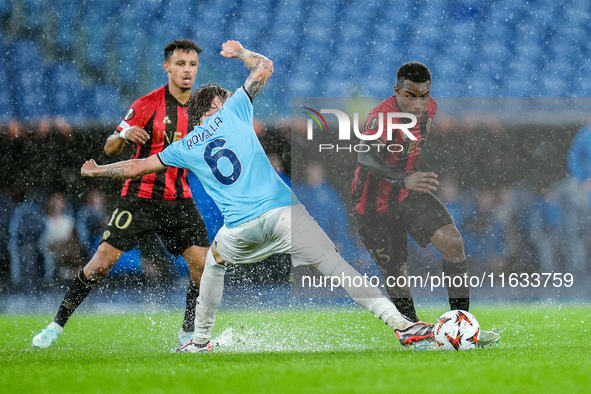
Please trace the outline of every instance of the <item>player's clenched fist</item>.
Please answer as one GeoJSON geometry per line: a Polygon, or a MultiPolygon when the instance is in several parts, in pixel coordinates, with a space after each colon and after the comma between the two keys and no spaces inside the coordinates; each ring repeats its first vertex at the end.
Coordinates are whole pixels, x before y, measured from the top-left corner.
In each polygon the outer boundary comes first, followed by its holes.
{"type": "Polygon", "coordinates": [[[97,168],[97,164],[94,159],[89,159],[91,160],[87,160],[81,168],[81,175],[87,177],[91,177],[94,175],[93,170],[97,168]]]}
{"type": "Polygon", "coordinates": [[[232,40],[229,40],[222,44],[222,51],[219,53],[223,56],[227,58],[232,58],[236,57],[237,52],[244,49],[240,42],[232,40]]]}

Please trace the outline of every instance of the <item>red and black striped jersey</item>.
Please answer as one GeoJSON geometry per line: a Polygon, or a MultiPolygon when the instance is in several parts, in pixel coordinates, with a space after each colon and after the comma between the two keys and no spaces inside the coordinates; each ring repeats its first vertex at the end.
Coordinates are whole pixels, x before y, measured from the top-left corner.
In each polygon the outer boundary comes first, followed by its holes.
{"type": "MultiPolygon", "coordinates": [[[[165,85],[142,97],[132,104],[125,117],[118,127],[118,131],[131,126],[137,126],[143,128],[151,136],[145,144],[136,144],[135,152],[130,158],[135,159],[146,158],[161,151],[173,142],[183,138],[188,133],[188,116],[186,106],[178,102],[165,85]]],[[[191,198],[191,192],[187,180],[187,170],[169,166],[165,171],[145,175],[140,178],[126,180],[120,196],[135,197],[158,200],[177,200],[191,198]]]]}
{"type": "MultiPolygon", "coordinates": [[[[392,96],[382,102],[370,112],[364,127],[364,134],[375,135],[380,128],[379,114],[382,113],[382,133],[379,139],[387,146],[395,143],[396,149],[382,149],[379,153],[389,165],[404,173],[411,173],[425,143],[431,128],[431,124],[437,110],[437,103],[430,97],[425,113],[417,118],[417,124],[409,130],[418,140],[412,140],[399,130],[392,135],[393,141],[387,141],[387,113],[402,112],[396,102],[396,97],[392,96]]],[[[352,186],[352,196],[356,211],[361,215],[375,213],[383,213],[388,211],[392,205],[403,201],[409,195],[409,190],[405,188],[400,188],[389,182],[376,176],[359,166],[356,170],[352,186]]],[[[404,118],[394,118],[393,122],[400,124],[411,121],[404,118]]]]}

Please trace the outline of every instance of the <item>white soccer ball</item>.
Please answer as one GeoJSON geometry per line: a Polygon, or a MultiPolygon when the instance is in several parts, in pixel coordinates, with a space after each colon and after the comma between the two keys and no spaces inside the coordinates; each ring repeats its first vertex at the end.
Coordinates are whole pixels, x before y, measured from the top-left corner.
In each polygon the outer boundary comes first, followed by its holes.
{"type": "Polygon", "coordinates": [[[460,310],[453,310],[445,313],[440,317],[435,325],[434,332],[434,338],[436,342],[442,350],[471,350],[475,348],[478,342],[480,334],[480,327],[478,322],[472,314],[466,311],[460,310]]]}

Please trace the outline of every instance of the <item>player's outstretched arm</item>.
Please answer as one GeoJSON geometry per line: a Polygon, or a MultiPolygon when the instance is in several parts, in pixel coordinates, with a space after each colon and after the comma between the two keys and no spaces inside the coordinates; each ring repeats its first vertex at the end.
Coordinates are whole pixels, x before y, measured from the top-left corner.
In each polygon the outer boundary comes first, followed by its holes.
{"type": "Polygon", "coordinates": [[[106,165],[99,165],[92,159],[85,162],[81,169],[81,175],[87,177],[107,177],[121,179],[125,179],[134,178],[163,170],[167,168],[155,154],[145,159],[136,159],[117,162],[106,165]]]}
{"type": "Polygon", "coordinates": [[[259,94],[274,71],[272,61],[262,55],[243,48],[241,44],[237,41],[230,40],[222,45],[221,55],[228,58],[238,58],[243,61],[250,71],[250,75],[249,76],[244,84],[244,87],[253,100],[259,94]]]}

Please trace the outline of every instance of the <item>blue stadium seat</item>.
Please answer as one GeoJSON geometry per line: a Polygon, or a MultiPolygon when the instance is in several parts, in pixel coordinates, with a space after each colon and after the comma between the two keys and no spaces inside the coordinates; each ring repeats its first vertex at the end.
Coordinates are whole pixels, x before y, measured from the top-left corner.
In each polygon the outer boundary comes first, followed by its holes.
{"type": "MultiPolygon", "coordinates": [[[[9,121],[14,115],[13,112],[10,93],[9,89],[0,89],[0,121],[5,122],[9,121]]],[[[10,86],[10,81],[8,77],[8,72],[5,66],[5,60],[3,56],[0,60],[0,86],[10,86]]],[[[2,47],[0,44],[0,50],[2,47]]]]}
{"type": "Polygon", "coordinates": [[[505,79],[502,83],[502,88],[500,92],[500,96],[513,97],[522,97],[535,96],[539,95],[535,88],[535,83],[532,83],[533,77],[538,75],[532,75],[531,71],[527,70],[523,66],[524,61],[520,61],[520,59],[515,59],[508,64],[504,71],[504,73],[511,75],[513,77],[505,79]]]}
{"type": "Polygon", "coordinates": [[[271,4],[269,0],[245,0],[240,8],[238,18],[232,18],[232,22],[229,31],[228,37],[244,37],[245,41],[249,40],[254,43],[257,38],[261,33],[261,31],[267,27],[269,23],[269,15],[271,7],[271,4]]]}
{"type": "Polygon", "coordinates": [[[87,43],[85,47],[86,55],[86,60],[89,66],[93,69],[104,69],[107,65],[108,54],[106,48],[108,29],[107,25],[93,24],[89,24],[86,29],[87,43]]]}
{"type": "Polygon", "coordinates": [[[152,58],[149,56],[145,56],[146,61],[142,64],[141,59],[146,50],[146,36],[142,34],[143,30],[138,28],[138,23],[134,15],[129,14],[125,14],[121,16],[121,23],[119,27],[115,42],[117,46],[118,64],[118,77],[122,87],[137,85],[143,67],[147,67],[147,64],[151,64],[152,58]]]}
{"type": "MultiPolygon", "coordinates": [[[[135,20],[142,23],[142,25],[152,26],[151,22],[161,17],[162,11],[165,3],[160,0],[136,0],[128,2],[121,2],[119,8],[114,11],[121,17],[135,20]]],[[[122,25],[118,26],[122,28],[122,25]]]]}
{"type": "Polygon", "coordinates": [[[110,34],[116,35],[117,34],[114,30],[119,30],[118,25],[108,23],[116,8],[114,0],[86,0],[85,7],[81,20],[82,30],[86,37],[86,44],[85,48],[86,56],[86,60],[89,66],[94,69],[103,69],[107,64],[107,44],[110,34]]]}
{"type": "Polygon", "coordinates": [[[86,93],[83,110],[87,118],[107,124],[115,124],[117,122],[124,112],[119,102],[119,95],[116,89],[113,87],[98,84],[90,87],[86,93]]]}
{"type": "Polygon", "coordinates": [[[272,5],[270,0],[245,0],[240,8],[240,15],[247,24],[252,26],[258,29],[266,28],[269,23],[269,16],[271,12],[272,5]]]}
{"type": "Polygon", "coordinates": [[[0,0],[0,17],[5,17],[9,16],[12,10],[12,1],[10,0],[0,0]]]}
{"type": "Polygon", "coordinates": [[[591,81],[589,77],[591,70],[591,59],[588,58],[583,61],[580,68],[574,71],[572,77],[572,86],[571,95],[577,97],[587,97],[591,96],[591,81]]]}
{"type": "Polygon", "coordinates": [[[56,39],[57,45],[60,51],[72,51],[78,41],[78,35],[76,27],[78,21],[79,7],[81,7],[77,2],[73,3],[69,0],[54,0],[55,15],[57,19],[57,24],[56,39]]]}
{"type": "Polygon", "coordinates": [[[199,23],[200,20],[195,18],[194,11],[194,2],[185,0],[170,0],[163,5],[161,18],[158,22],[161,28],[169,34],[169,41],[179,38],[189,37],[192,33],[193,26],[199,23]]]}
{"type": "Polygon", "coordinates": [[[79,122],[83,121],[83,114],[80,106],[83,98],[82,81],[79,73],[76,67],[70,63],[60,63],[53,66],[48,70],[47,77],[47,93],[52,104],[52,114],[60,116],[74,122],[79,122]]]}
{"type": "Polygon", "coordinates": [[[472,74],[472,77],[468,77],[464,82],[466,84],[466,88],[462,90],[461,96],[474,97],[488,97],[492,96],[493,89],[493,85],[489,79],[484,75],[472,74]]]}
{"type": "Polygon", "coordinates": [[[14,40],[7,49],[10,54],[9,61],[15,66],[28,68],[32,68],[42,64],[42,54],[38,43],[34,40],[22,39],[14,40]]]}
{"type": "Polygon", "coordinates": [[[225,40],[230,39],[224,34],[225,21],[217,12],[215,3],[208,6],[202,5],[198,5],[195,12],[195,19],[207,21],[207,25],[205,27],[202,23],[194,22],[191,36],[200,47],[209,55],[218,53],[220,47],[225,40]]]}
{"type": "Polygon", "coordinates": [[[25,7],[24,13],[25,18],[24,22],[26,27],[32,31],[39,33],[41,32],[44,26],[46,18],[44,14],[45,0],[22,0],[25,7]]]}
{"type": "Polygon", "coordinates": [[[300,25],[301,25],[304,18],[301,5],[301,0],[295,0],[293,1],[285,2],[277,6],[275,12],[274,17],[270,18],[269,29],[272,33],[273,38],[272,39],[278,45],[284,46],[297,44],[299,41],[299,35],[301,31],[300,25]]]}
{"type": "Polygon", "coordinates": [[[315,81],[313,73],[309,73],[305,66],[300,63],[295,66],[295,68],[289,80],[289,90],[293,97],[308,97],[313,96],[313,92],[315,81]]]}
{"type": "Polygon", "coordinates": [[[8,67],[11,90],[11,96],[14,104],[13,107],[14,114],[20,119],[25,120],[46,116],[50,114],[48,103],[48,98],[44,95],[45,81],[44,75],[43,56],[38,44],[34,41],[21,39],[13,41],[7,51],[8,67]]]}
{"type": "Polygon", "coordinates": [[[324,95],[330,97],[347,97],[347,87],[348,85],[346,81],[335,79],[330,79],[323,85],[324,95]]]}

